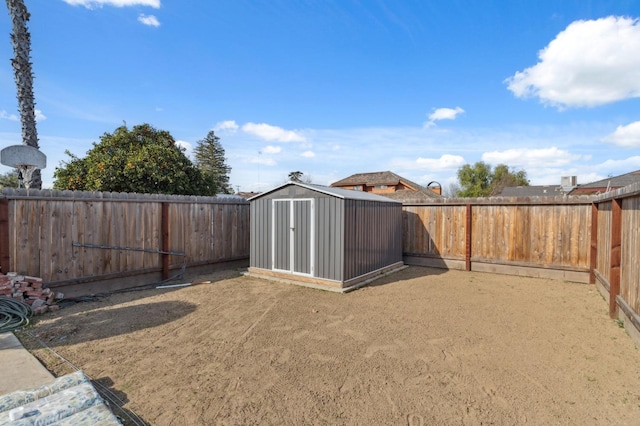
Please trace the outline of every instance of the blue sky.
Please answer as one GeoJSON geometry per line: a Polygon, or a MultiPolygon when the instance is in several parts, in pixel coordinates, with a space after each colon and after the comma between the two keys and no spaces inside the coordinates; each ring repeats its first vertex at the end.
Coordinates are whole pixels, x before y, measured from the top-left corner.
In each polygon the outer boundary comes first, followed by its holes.
{"type": "MultiPolygon", "coordinates": [[[[49,188],[66,149],[82,158],[100,136],[125,123],[129,126],[145,123],[169,132],[188,152],[214,128],[225,148],[234,190],[264,190],[285,182],[289,172],[300,170],[318,184],[328,184],[355,173],[390,170],[424,185],[435,180],[448,189],[461,165],[482,161],[526,170],[532,185],[559,184],[561,176],[576,175],[580,184],[640,169],[640,1],[534,1],[237,0],[25,0],[31,15],[32,58],[40,147],[49,160],[42,179],[49,188]]],[[[11,63],[10,22],[6,9],[0,20],[5,36],[0,50],[0,146],[22,143],[11,63]]]]}

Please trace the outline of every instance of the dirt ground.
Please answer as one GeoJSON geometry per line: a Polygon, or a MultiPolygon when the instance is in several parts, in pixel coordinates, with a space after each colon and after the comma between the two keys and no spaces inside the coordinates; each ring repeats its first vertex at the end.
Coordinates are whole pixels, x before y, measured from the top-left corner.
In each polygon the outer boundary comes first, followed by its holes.
{"type": "MultiPolygon", "coordinates": [[[[539,425],[560,424],[583,425],[640,424],[640,352],[622,328],[608,317],[608,306],[593,286],[540,279],[411,267],[349,294],[339,294],[241,276],[237,270],[197,277],[212,282],[171,290],[151,290],[113,295],[95,302],[81,303],[41,317],[30,332],[90,376],[114,390],[127,402],[125,406],[153,425],[237,424],[286,425],[321,424],[374,425],[539,425]]],[[[33,350],[57,376],[71,372],[70,367],[42,349],[33,350]]]]}

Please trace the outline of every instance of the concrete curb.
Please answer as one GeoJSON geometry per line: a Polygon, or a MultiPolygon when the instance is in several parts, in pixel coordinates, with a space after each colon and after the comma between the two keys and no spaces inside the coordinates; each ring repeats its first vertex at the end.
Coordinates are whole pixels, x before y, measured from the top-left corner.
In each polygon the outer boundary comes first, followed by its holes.
{"type": "Polygon", "coordinates": [[[27,351],[13,333],[9,332],[0,333],[0,396],[15,391],[35,388],[51,382],[56,379],[31,353],[27,351]]]}

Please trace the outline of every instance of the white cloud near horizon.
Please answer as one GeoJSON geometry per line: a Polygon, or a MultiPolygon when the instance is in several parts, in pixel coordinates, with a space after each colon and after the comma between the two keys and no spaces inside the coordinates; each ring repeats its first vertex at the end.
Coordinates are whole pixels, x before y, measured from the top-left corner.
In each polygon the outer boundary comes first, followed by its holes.
{"type": "Polygon", "coordinates": [[[193,148],[192,144],[186,141],[181,140],[177,140],[175,143],[178,147],[183,148],[187,157],[190,157],[193,148]]]}
{"type": "Polygon", "coordinates": [[[20,119],[18,115],[16,114],[10,114],[5,110],[1,110],[0,113],[0,118],[12,121],[19,121],[20,119]]]}
{"type": "Polygon", "coordinates": [[[440,171],[457,169],[465,164],[465,159],[461,156],[448,154],[444,154],[439,158],[429,158],[419,157],[415,160],[394,160],[391,164],[392,167],[396,167],[408,170],[421,170],[440,171]]]}
{"type": "Polygon", "coordinates": [[[161,5],[161,0],[62,0],[66,3],[73,6],[83,6],[89,9],[93,9],[98,8],[105,6],[123,7],[134,6],[146,6],[158,9],[161,5]]]}
{"type": "Polygon", "coordinates": [[[429,120],[425,123],[425,127],[430,127],[435,125],[436,121],[445,120],[455,120],[458,115],[466,112],[461,107],[457,106],[456,108],[446,108],[446,107],[434,109],[434,110],[428,117],[429,120]]]}
{"type": "Polygon", "coordinates": [[[260,155],[258,156],[254,156],[249,158],[248,161],[250,163],[261,164],[269,166],[274,166],[278,163],[272,158],[268,157],[264,157],[260,155]]]}
{"type": "Polygon", "coordinates": [[[607,175],[609,174],[616,175],[619,173],[618,170],[627,170],[629,171],[640,170],[640,155],[618,160],[609,159],[601,163],[594,166],[597,170],[607,175]]]}
{"type": "Polygon", "coordinates": [[[434,170],[440,170],[457,169],[465,164],[465,159],[461,156],[457,155],[443,154],[439,159],[425,158],[420,157],[415,162],[422,167],[427,168],[434,170]]]}
{"type": "Polygon", "coordinates": [[[269,145],[262,149],[262,152],[266,154],[277,154],[281,152],[282,150],[282,148],[278,146],[273,146],[269,145]]]}
{"type": "Polygon", "coordinates": [[[618,126],[614,132],[607,136],[602,140],[627,148],[635,148],[640,147],[640,121],[638,121],[622,126],[618,126]]]}
{"type": "Polygon", "coordinates": [[[537,149],[529,148],[518,148],[499,151],[486,152],[482,154],[482,160],[493,165],[501,164],[505,164],[511,167],[521,167],[525,169],[542,167],[560,167],[582,159],[587,159],[586,157],[578,154],[572,154],[565,150],[559,149],[555,147],[537,149]]]}
{"type": "Polygon", "coordinates": [[[538,97],[543,104],[554,106],[560,109],[567,107],[592,107],[626,99],[640,97],[640,27],[639,20],[626,17],[610,16],[595,20],[581,20],[573,22],[543,49],[538,53],[539,61],[536,65],[517,72],[511,77],[505,80],[510,91],[518,98],[538,97]]]}
{"type": "Polygon", "coordinates": [[[300,156],[307,158],[311,158],[315,157],[315,153],[312,151],[308,150],[300,154],[300,156]]]}
{"type": "Polygon", "coordinates": [[[303,135],[298,132],[290,130],[286,130],[282,128],[264,123],[256,123],[248,122],[241,127],[243,131],[268,141],[276,141],[285,143],[290,142],[306,142],[307,140],[303,135]]]}
{"type": "Polygon", "coordinates": [[[151,15],[139,14],[137,21],[147,26],[158,27],[161,25],[157,18],[153,15],[151,15]]]}
{"type": "MultiPolygon", "coordinates": [[[[12,121],[20,121],[20,117],[16,114],[10,114],[5,110],[1,110],[0,113],[0,118],[2,119],[6,119],[12,121]]],[[[47,119],[47,117],[43,114],[41,110],[35,109],[35,117],[36,121],[43,121],[47,119]]]]}
{"type": "Polygon", "coordinates": [[[213,129],[215,131],[227,131],[236,132],[239,128],[238,124],[233,120],[227,120],[220,122],[216,123],[213,129]]]}

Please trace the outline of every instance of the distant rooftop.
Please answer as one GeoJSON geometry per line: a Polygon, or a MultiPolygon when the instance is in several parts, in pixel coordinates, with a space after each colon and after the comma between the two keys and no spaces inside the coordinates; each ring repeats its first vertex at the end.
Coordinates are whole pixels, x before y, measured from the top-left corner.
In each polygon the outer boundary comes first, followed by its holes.
{"type": "Polygon", "coordinates": [[[330,184],[333,187],[356,186],[360,185],[373,187],[382,185],[395,186],[401,184],[411,189],[402,190],[398,190],[394,192],[382,193],[380,195],[405,202],[416,202],[425,201],[431,198],[440,198],[440,196],[428,188],[426,188],[410,180],[396,174],[390,171],[383,171],[379,172],[358,173],[330,184]]]}
{"type": "Polygon", "coordinates": [[[550,196],[557,196],[563,194],[562,187],[561,185],[544,185],[540,186],[519,186],[505,187],[499,195],[499,196],[510,197],[527,197],[550,196]]]}
{"type": "Polygon", "coordinates": [[[640,181],[640,170],[630,172],[622,175],[610,177],[597,181],[585,184],[579,185],[578,186],[577,190],[584,188],[618,188],[624,187],[640,181]]]}

